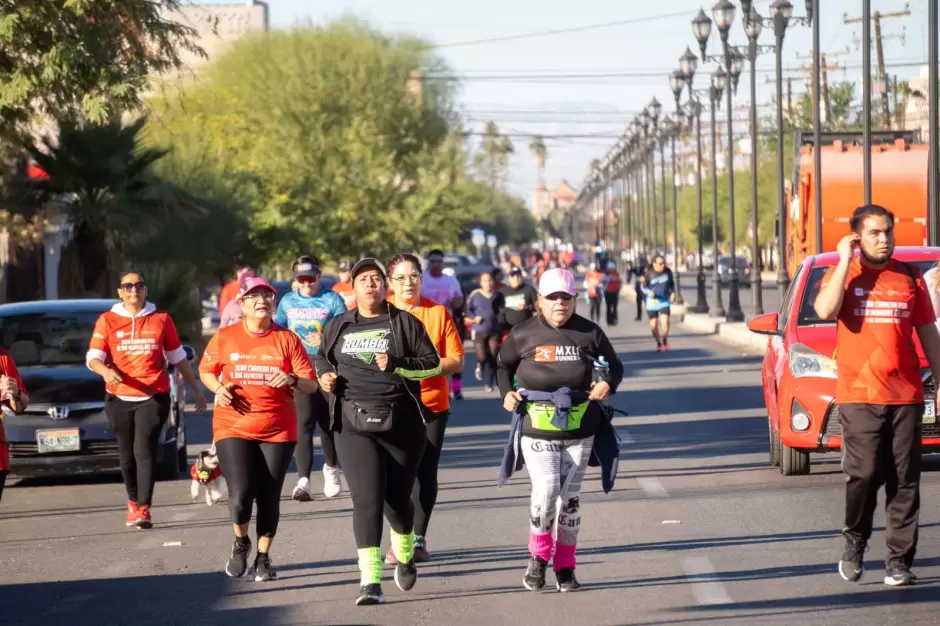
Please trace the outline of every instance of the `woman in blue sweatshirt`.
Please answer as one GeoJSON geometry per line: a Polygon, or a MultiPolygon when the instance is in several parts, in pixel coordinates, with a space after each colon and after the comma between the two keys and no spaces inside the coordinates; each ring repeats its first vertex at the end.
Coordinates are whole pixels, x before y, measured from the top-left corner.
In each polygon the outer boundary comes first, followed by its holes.
{"type": "Polygon", "coordinates": [[[497,358],[500,342],[500,331],[499,314],[503,307],[503,296],[495,290],[495,282],[491,272],[483,272],[480,278],[480,288],[471,293],[467,303],[467,314],[472,323],[473,338],[477,360],[475,373],[477,380],[485,380],[485,391],[492,392],[496,379],[497,358]]]}

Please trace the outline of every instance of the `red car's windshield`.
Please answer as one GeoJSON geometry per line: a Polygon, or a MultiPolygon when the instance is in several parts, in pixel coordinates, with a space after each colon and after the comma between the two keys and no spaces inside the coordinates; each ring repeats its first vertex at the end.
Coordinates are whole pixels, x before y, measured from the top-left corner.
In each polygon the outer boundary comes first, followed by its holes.
{"type": "MultiPolygon", "coordinates": [[[[813,305],[820,288],[821,282],[825,274],[830,268],[830,266],[813,267],[810,274],[804,291],[799,313],[798,325],[802,326],[820,324],[834,324],[834,321],[822,320],[818,317],[814,309],[813,305]]],[[[925,273],[938,264],[933,260],[928,261],[915,261],[910,263],[920,268],[925,273]]]]}

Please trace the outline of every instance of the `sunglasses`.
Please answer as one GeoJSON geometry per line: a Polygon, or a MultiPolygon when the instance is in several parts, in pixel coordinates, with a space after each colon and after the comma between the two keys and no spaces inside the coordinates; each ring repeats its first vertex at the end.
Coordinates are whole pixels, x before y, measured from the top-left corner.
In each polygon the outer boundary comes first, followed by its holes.
{"type": "Polygon", "coordinates": [[[305,283],[314,283],[318,281],[320,277],[319,275],[315,276],[302,276],[296,278],[297,282],[302,284],[305,283]]]}
{"type": "Polygon", "coordinates": [[[554,301],[560,300],[567,303],[573,300],[573,296],[563,293],[557,293],[544,296],[545,300],[554,301]]]}
{"type": "Polygon", "coordinates": [[[119,286],[126,292],[130,292],[134,290],[140,291],[146,287],[146,283],[143,281],[139,281],[135,282],[131,282],[123,283],[119,286]]]}

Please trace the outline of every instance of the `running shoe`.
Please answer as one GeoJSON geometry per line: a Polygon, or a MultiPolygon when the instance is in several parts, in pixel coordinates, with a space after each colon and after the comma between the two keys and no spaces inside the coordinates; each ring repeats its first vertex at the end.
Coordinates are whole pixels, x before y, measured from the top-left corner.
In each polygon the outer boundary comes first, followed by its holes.
{"type": "Polygon", "coordinates": [[[149,505],[140,505],[138,508],[138,515],[135,524],[138,529],[151,529],[153,525],[151,517],[149,505]]]}
{"type": "Polygon", "coordinates": [[[339,466],[331,466],[324,464],[322,469],[324,480],[323,494],[328,498],[332,498],[338,496],[342,491],[342,486],[340,478],[341,472],[339,466]]]}
{"type": "Polygon", "coordinates": [[[547,561],[537,556],[531,556],[523,581],[524,587],[531,591],[540,591],[545,585],[545,577],[547,565],[547,561]]]}
{"type": "Polygon", "coordinates": [[[131,527],[135,526],[139,515],[137,504],[134,502],[129,500],[127,503],[127,509],[126,526],[131,527]]]}
{"type": "Polygon", "coordinates": [[[381,584],[373,583],[361,586],[359,595],[356,601],[356,606],[365,606],[381,604],[385,601],[382,591],[381,584]]]}
{"type": "Polygon", "coordinates": [[[657,342],[657,352],[661,352],[662,350],[662,345],[658,340],[657,342]]]}
{"type": "MultiPolygon", "coordinates": [[[[867,548],[867,542],[850,538],[847,537],[844,553],[839,565],[839,572],[841,577],[845,580],[851,582],[857,582],[862,576],[864,572],[864,553],[867,548]]],[[[885,581],[887,584],[887,577],[885,581]]]]}
{"type": "Polygon", "coordinates": [[[237,538],[234,542],[231,555],[226,565],[225,570],[226,575],[233,578],[240,578],[245,575],[247,568],[247,559],[252,546],[250,539],[245,537],[242,543],[237,538]]]}
{"type": "Polygon", "coordinates": [[[277,579],[277,573],[273,566],[269,554],[258,552],[253,566],[254,578],[254,582],[265,582],[277,579]]]}
{"type": "Polygon", "coordinates": [[[425,537],[416,535],[414,543],[414,559],[416,563],[424,563],[429,561],[430,557],[425,537]]]}
{"type": "Polygon", "coordinates": [[[481,381],[483,380],[483,365],[479,363],[478,363],[475,368],[475,376],[476,380],[481,381]]]}
{"type": "Polygon", "coordinates": [[[916,584],[917,578],[911,571],[909,567],[905,565],[900,565],[889,568],[886,572],[884,580],[884,584],[891,586],[910,586],[916,584]]]}
{"type": "Polygon", "coordinates": [[[292,493],[293,500],[303,502],[308,502],[313,499],[308,478],[302,476],[299,480],[292,493]]]}
{"type": "Polygon", "coordinates": [[[462,400],[463,396],[461,391],[456,391],[458,392],[454,392],[453,397],[454,400],[462,400]]]}
{"type": "Polygon", "coordinates": [[[491,393],[493,390],[492,386],[488,385],[485,385],[484,389],[486,393],[491,393]]]}
{"type": "Polygon", "coordinates": [[[560,592],[569,592],[578,590],[581,586],[575,575],[575,568],[563,568],[556,572],[556,589],[560,592]]]}
{"type": "Polygon", "coordinates": [[[406,563],[398,563],[395,568],[394,577],[397,586],[403,591],[409,591],[415,586],[418,575],[414,557],[406,563]]]}

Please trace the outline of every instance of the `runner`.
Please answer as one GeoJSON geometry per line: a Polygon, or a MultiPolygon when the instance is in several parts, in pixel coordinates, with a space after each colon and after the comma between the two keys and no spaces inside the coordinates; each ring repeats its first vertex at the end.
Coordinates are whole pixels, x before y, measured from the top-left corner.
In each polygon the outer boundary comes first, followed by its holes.
{"type": "Polygon", "coordinates": [[[414,557],[414,507],[411,496],[427,438],[419,379],[441,375],[441,361],[424,327],[417,318],[386,302],[387,285],[384,271],[377,259],[365,258],[356,263],[351,272],[358,308],[333,319],[324,330],[322,348],[314,359],[321,386],[330,394],[331,426],[336,432],[336,444],[342,459],[356,459],[344,467],[353,505],[353,529],[358,551],[361,585],[356,605],[369,605],[385,602],[381,586],[382,564],[381,543],[384,511],[391,527],[392,546],[396,560],[395,582],[404,592],[412,589],[418,577],[414,557]]]}
{"type": "MultiPolygon", "coordinates": [[[[225,307],[221,312],[220,317],[219,328],[223,328],[240,322],[243,316],[242,307],[236,295],[225,307]]],[[[239,290],[243,289],[245,284],[249,278],[255,278],[254,272],[250,270],[243,271],[238,279],[239,286],[239,290]]]]}
{"type": "Polygon", "coordinates": [[[524,586],[530,590],[541,590],[545,584],[545,570],[554,550],[553,566],[557,590],[565,592],[577,590],[580,586],[575,574],[575,553],[580,521],[579,497],[582,479],[592,452],[595,434],[607,418],[599,402],[615,392],[623,376],[623,366],[609,340],[599,326],[576,314],[576,287],[573,275],[568,270],[552,269],[545,272],[539,283],[539,315],[517,326],[504,343],[499,355],[499,386],[506,410],[521,413],[521,451],[532,482],[529,548],[531,558],[524,577],[524,586]],[[594,382],[595,362],[607,362],[606,372],[594,382]],[[518,380],[518,389],[514,389],[514,378],[518,380]]]}
{"type": "MultiPolygon", "coordinates": [[[[439,249],[433,249],[428,254],[428,268],[424,273],[422,279],[421,295],[438,304],[448,307],[454,319],[463,340],[466,334],[466,328],[464,324],[465,302],[460,285],[452,271],[446,272],[444,266],[444,253],[439,249]]],[[[458,372],[451,377],[451,390],[456,400],[462,399],[462,372],[458,372]]]]}
{"type": "Polygon", "coordinates": [[[501,314],[500,322],[502,329],[501,341],[516,326],[535,315],[537,304],[537,293],[534,287],[524,282],[522,269],[517,266],[513,266],[508,273],[508,285],[502,288],[501,293],[503,297],[504,304],[501,314]]]}
{"type": "Polygon", "coordinates": [[[191,368],[172,319],[146,300],[148,290],[141,271],[133,270],[122,274],[118,294],[122,301],[97,318],[86,357],[86,366],[104,379],[106,391],[105,411],[110,429],[117,437],[121,471],[128,499],[126,525],[144,529],[152,528],[151,507],[155,479],[154,470],[162,428],[168,420],[170,411],[170,385],[167,364],[175,365],[194,393],[197,412],[206,411],[206,400],[191,368]]]}
{"type": "Polygon", "coordinates": [[[885,486],[886,555],[884,584],[891,586],[907,586],[917,582],[911,570],[917,548],[919,519],[922,426],[925,400],[917,350],[911,336],[916,332],[935,380],[940,380],[940,343],[930,299],[919,268],[890,258],[894,250],[894,214],[878,205],[868,205],[857,208],[850,221],[851,232],[838,243],[839,262],[826,273],[813,307],[821,319],[838,320],[835,356],[838,375],[835,399],[842,416],[842,470],[846,475],[844,536],[846,545],[838,568],[841,578],[856,583],[864,573],[864,555],[872,533],[878,490],[885,486]],[[853,255],[854,247],[860,248],[860,256],[853,255]]]}
{"type": "Polygon", "coordinates": [[[617,270],[616,263],[609,260],[603,280],[604,295],[606,306],[606,322],[608,326],[616,326],[619,320],[618,310],[621,288],[621,277],[617,270]]]}
{"type": "Polygon", "coordinates": [[[356,307],[355,294],[354,296],[350,275],[350,264],[344,261],[339,264],[338,269],[338,274],[339,282],[333,285],[332,290],[339,294],[343,297],[346,309],[350,310],[356,307]]]}
{"type": "Polygon", "coordinates": [[[603,294],[603,274],[597,270],[597,263],[591,263],[589,271],[585,274],[584,285],[586,298],[590,306],[589,313],[591,321],[599,323],[601,318],[601,305],[603,294]]]}
{"type": "MultiPolygon", "coordinates": [[[[279,304],[273,320],[278,324],[288,328],[299,337],[306,351],[311,358],[318,352],[324,327],[329,320],[346,311],[343,298],[339,293],[323,288],[320,281],[321,271],[318,259],[304,254],[294,261],[292,268],[297,289],[285,295],[279,304]]],[[[294,452],[298,477],[298,482],[292,493],[293,500],[304,502],[312,500],[312,492],[309,480],[313,464],[313,437],[316,426],[320,425],[320,437],[324,460],[322,471],[324,480],[323,493],[328,499],[339,495],[342,490],[339,467],[334,440],[334,434],[329,427],[329,409],[325,398],[319,390],[307,393],[298,390],[294,394],[298,426],[297,444],[294,452]]]]}
{"type": "Polygon", "coordinates": [[[297,418],[294,400],[294,392],[314,393],[318,387],[309,358],[300,339],[296,335],[272,321],[276,291],[265,279],[251,278],[238,297],[244,310],[244,322],[220,330],[209,342],[200,365],[201,381],[216,395],[213,416],[213,439],[229,494],[229,510],[235,537],[233,548],[225,569],[227,576],[240,578],[248,571],[247,559],[252,546],[248,531],[253,505],[257,506],[256,529],[258,545],[253,568],[254,580],[260,582],[276,579],[277,575],[270,559],[270,549],[279,524],[281,491],[292,456],[297,435],[297,418]]]}
{"type": "Polygon", "coordinates": [[[665,258],[661,255],[655,255],[651,267],[645,275],[641,277],[641,291],[645,298],[645,304],[650,323],[650,328],[657,345],[657,351],[669,351],[668,336],[670,325],[670,305],[675,299],[675,283],[672,272],[665,264],[665,258]]]}
{"type": "Polygon", "coordinates": [[[474,290],[467,302],[467,311],[472,324],[473,339],[477,360],[475,375],[477,380],[485,381],[485,392],[492,392],[496,377],[496,358],[499,350],[500,338],[499,320],[503,304],[502,296],[494,290],[494,280],[491,272],[483,272],[480,277],[480,289],[474,290]]]}
{"type": "Polygon", "coordinates": [[[244,263],[239,263],[235,269],[235,278],[224,285],[220,292],[218,300],[218,309],[220,316],[229,302],[237,298],[241,289],[241,277],[246,272],[253,272],[253,268],[249,265],[244,263]]]}
{"type": "MultiPolygon", "coordinates": [[[[30,398],[15,363],[10,355],[4,348],[0,347],[0,402],[15,413],[22,413],[28,407],[30,398]]],[[[9,447],[5,437],[5,433],[2,420],[3,413],[0,411],[0,500],[1,500],[10,465],[9,458],[9,447]]]]}
{"type": "MultiPolygon", "coordinates": [[[[416,486],[412,494],[412,500],[415,507],[415,533],[414,556],[416,564],[430,560],[426,538],[431,513],[436,502],[438,491],[437,475],[444,435],[450,413],[447,376],[461,371],[464,359],[463,344],[453,320],[445,307],[421,296],[421,268],[419,260],[411,254],[398,254],[389,259],[387,265],[390,281],[395,287],[395,295],[389,299],[394,306],[412,314],[422,322],[441,359],[441,375],[421,380],[421,400],[431,413],[426,413],[427,443],[417,471],[416,486]]],[[[398,564],[391,547],[384,560],[388,564],[398,564]]]]}

